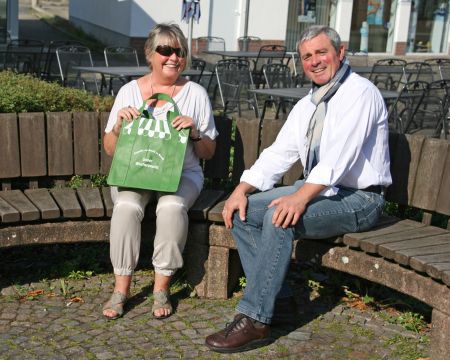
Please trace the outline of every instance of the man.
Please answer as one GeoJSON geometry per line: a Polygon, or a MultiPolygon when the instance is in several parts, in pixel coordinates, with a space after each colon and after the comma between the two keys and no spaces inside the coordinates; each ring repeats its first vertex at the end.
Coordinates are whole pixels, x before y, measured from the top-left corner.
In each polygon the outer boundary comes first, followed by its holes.
{"type": "Polygon", "coordinates": [[[235,352],[247,350],[270,343],[270,324],[276,319],[280,306],[286,304],[292,293],[284,282],[291,256],[293,239],[297,237],[315,239],[332,237],[348,232],[366,231],[376,223],[384,206],[384,188],[391,184],[389,165],[387,113],[383,99],[376,87],[366,79],[352,72],[344,54],[344,48],[336,31],[325,26],[312,26],[302,33],[297,46],[305,73],[313,82],[312,92],[295,105],[274,143],[262,153],[253,166],[243,173],[240,183],[225,203],[223,214],[226,227],[232,229],[247,280],[247,285],[243,296],[237,306],[237,314],[234,319],[225,329],[207,337],[206,344],[211,350],[222,352],[235,352]],[[299,180],[292,186],[273,188],[276,183],[299,158],[303,164],[305,180],[299,180]],[[262,191],[248,197],[255,190],[262,191]]]}

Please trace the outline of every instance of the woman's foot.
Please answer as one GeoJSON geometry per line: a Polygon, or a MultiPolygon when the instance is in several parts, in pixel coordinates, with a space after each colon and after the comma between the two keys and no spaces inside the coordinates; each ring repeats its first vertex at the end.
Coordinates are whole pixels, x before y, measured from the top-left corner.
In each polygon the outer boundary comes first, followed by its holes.
{"type": "Polygon", "coordinates": [[[170,301],[170,294],[168,290],[160,290],[153,293],[154,298],[154,302],[152,307],[152,311],[153,315],[156,319],[164,319],[172,315],[173,311],[172,305],[170,301]]]}
{"type": "Polygon", "coordinates": [[[109,320],[115,320],[123,316],[124,310],[124,306],[127,300],[127,295],[122,293],[118,291],[114,291],[110,298],[105,304],[103,308],[103,315],[109,320]]]}

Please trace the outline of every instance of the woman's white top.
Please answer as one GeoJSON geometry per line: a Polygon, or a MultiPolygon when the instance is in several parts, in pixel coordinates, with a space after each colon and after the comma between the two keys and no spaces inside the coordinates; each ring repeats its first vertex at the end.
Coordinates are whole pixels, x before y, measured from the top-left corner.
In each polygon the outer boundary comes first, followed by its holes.
{"type": "MultiPolygon", "coordinates": [[[[183,87],[173,98],[179,108],[181,115],[192,117],[196,127],[202,137],[206,136],[213,140],[217,137],[218,133],[215,127],[214,118],[210,101],[207,93],[205,89],[197,83],[189,81],[183,87]]],[[[105,133],[111,132],[117,120],[117,114],[119,110],[125,107],[130,106],[140,109],[144,101],[136,79],[132,81],[122,86],[117,95],[109,116],[108,122],[105,129],[105,133]]],[[[183,167],[182,175],[192,180],[201,191],[203,184],[203,173],[197,156],[195,152],[193,143],[189,141],[187,147],[183,167]]],[[[167,111],[174,105],[167,103],[162,106],[158,107],[153,110],[153,116],[157,119],[163,117],[167,111]]]]}

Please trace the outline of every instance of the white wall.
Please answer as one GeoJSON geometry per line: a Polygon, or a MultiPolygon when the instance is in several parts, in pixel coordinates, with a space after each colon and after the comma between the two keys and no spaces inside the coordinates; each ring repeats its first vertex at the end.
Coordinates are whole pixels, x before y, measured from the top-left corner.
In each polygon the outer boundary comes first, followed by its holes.
{"type": "MultiPolygon", "coordinates": [[[[173,22],[179,24],[186,36],[188,35],[188,24],[181,21],[182,1],[178,0],[151,1],[147,0],[71,0],[69,7],[69,17],[76,23],[95,35],[95,32],[103,28],[113,32],[132,37],[147,37],[149,31],[156,23],[167,22],[173,22]]],[[[237,38],[244,34],[246,0],[201,0],[201,17],[199,23],[194,22],[193,26],[192,37],[207,36],[217,36],[225,38],[227,50],[233,50],[237,48],[237,38]]],[[[284,40],[286,32],[288,4],[289,0],[250,0],[248,34],[271,40],[284,40]]]]}

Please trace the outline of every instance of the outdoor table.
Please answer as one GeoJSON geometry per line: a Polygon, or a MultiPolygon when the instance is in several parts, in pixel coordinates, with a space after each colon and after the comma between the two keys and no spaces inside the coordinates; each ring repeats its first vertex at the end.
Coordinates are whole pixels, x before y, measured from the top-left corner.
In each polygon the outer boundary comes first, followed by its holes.
{"type": "MultiPolygon", "coordinates": [[[[102,74],[102,76],[107,75],[118,77],[126,77],[130,78],[133,77],[142,76],[151,72],[147,66],[113,66],[109,67],[105,66],[92,66],[94,67],[86,66],[74,66],[73,69],[83,72],[98,73],[102,74]]],[[[200,75],[201,71],[196,69],[185,69],[182,74],[184,76],[191,76],[200,75]]],[[[203,72],[204,75],[209,75],[213,74],[209,71],[205,70],[203,72]]]]}

